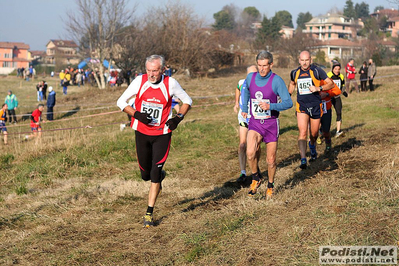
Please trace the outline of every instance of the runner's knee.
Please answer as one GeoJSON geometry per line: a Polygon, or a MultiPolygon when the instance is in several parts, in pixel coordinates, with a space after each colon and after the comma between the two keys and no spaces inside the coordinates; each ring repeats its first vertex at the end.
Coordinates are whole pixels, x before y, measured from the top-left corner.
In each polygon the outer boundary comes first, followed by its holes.
{"type": "Polygon", "coordinates": [[[276,157],[274,156],[270,158],[267,158],[266,162],[267,160],[267,163],[268,167],[275,168],[276,166],[276,157]]]}
{"type": "Polygon", "coordinates": [[[149,172],[147,171],[145,171],[141,170],[141,176],[144,181],[148,181],[151,180],[151,177],[149,172]]]}

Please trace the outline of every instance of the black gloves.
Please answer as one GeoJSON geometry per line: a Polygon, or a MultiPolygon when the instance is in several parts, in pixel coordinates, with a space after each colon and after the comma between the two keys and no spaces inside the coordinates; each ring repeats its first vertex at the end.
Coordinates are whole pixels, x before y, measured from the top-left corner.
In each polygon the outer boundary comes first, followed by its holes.
{"type": "Polygon", "coordinates": [[[152,119],[152,117],[146,113],[141,113],[138,111],[136,111],[133,116],[136,119],[141,122],[145,124],[147,124],[151,123],[152,119]]]}
{"type": "Polygon", "coordinates": [[[176,116],[170,119],[166,122],[166,124],[169,128],[171,130],[175,130],[180,122],[184,119],[182,118],[177,115],[176,116]]]}

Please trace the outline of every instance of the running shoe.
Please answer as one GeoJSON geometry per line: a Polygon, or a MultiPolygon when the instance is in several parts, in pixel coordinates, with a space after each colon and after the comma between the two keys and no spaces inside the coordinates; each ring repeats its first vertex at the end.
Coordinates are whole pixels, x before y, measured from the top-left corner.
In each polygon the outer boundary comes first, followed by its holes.
{"type": "Polygon", "coordinates": [[[331,144],[330,145],[326,145],[325,152],[326,153],[330,153],[332,149],[331,144]]]}
{"type": "Polygon", "coordinates": [[[309,145],[311,158],[310,161],[313,161],[317,159],[317,153],[315,145],[311,145],[309,140],[309,145]]]}
{"type": "Polygon", "coordinates": [[[245,174],[241,174],[237,180],[238,183],[245,183],[246,179],[246,175],[245,174]]]}
{"type": "Polygon", "coordinates": [[[257,189],[259,188],[261,184],[261,180],[257,181],[256,180],[252,180],[252,182],[250,186],[250,190],[248,194],[249,196],[253,196],[257,193],[257,189]]]}
{"type": "Polygon", "coordinates": [[[307,168],[307,162],[306,158],[305,158],[301,159],[301,161],[300,168],[304,170],[305,169],[307,168]]]}
{"type": "Polygon", "coordinates": [[[274,190],[274,188],[267,188],[266,195],[266,199],[269,200],[272,198],[274,190]]]}
{"type": "Polygon", "coordinates": [[[335,138],[337,138],[341,136],[343,136],[344,132],[343,134],[343,131],[337,131],[335,135],[335,138]]]}
{"type": "Polygon", "coordinates": [[[154,225],[153,218],[152,214],[146,214],[143,218],[143,226],[146,228],[148,228],[154,225]]]}

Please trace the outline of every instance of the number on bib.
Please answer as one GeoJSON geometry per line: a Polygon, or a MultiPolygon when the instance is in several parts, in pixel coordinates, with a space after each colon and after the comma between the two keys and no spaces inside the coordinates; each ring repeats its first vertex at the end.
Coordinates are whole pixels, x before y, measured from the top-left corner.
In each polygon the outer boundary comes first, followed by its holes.
{"type": "Polygon", "coordinates": [[[143,112],[149,114],[153,119],[151,123],[149,123],[149,125],[154,126],[159,126],[161,122],[162,118],[163,109],[163,105],[161,104],[147,102],[143,101],[142,104],[141,112],[143,112]]]}
{"type": "Polygon", "coordinates": [[[259,99],[261,100],[255,99],[251,99],[251,107],[252,113],[255,119],[269,119],[271,116],[271,111],[269,110],[264,110],[258,105],[262,102],[266,102],[268,104],[270,104],[270,100],[268,99],[259,99]]]}
{"type": "Polygon", "coordinates": [[[303,79],[298,79],[297,81],[297,85],[298,91],[300,95],[312,94],[312,93],[309,88],[311,85],[312,87],[312,79],[310,78],[305,78],[303,79]]]}

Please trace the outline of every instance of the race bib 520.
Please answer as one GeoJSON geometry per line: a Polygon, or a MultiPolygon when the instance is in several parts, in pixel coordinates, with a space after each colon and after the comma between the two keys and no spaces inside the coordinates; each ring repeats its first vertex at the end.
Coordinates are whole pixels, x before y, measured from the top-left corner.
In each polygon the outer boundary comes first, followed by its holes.
{"type": "Polygon", "coordinates": [[[149,114],[153,119],[151,123],[148,124],[154,126],[159,126],[162,120],[163,106],[162,104],[152,103],[144,101],[143,100],[141,108],[141,112],[143,112],[149,114]]]}

